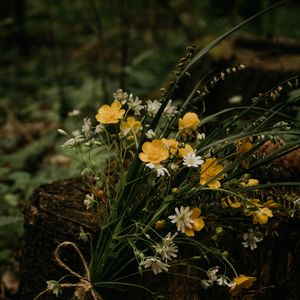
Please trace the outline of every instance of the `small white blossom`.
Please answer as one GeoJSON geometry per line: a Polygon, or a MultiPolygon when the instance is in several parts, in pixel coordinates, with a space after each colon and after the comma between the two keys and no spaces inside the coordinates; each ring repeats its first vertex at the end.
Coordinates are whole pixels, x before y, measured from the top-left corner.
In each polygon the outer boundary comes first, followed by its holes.
{"type": "Polygon", "coordinates": [[[241,102],[243,98],[242,95],[236,95],[234,96],[233,96],[228,99],[228,103],[233,104],[237,104],[241,102]]]}
{"type": "Polygon", "coordinates": [[[216,281],[218,285],[223,286],[232,287],[233,285],[233,284],[226,276],[222,275],[218,276],[218,277],[216,281]]]}
{"type": "Polygon", "coordinates": [[[82,131],[86,139],[90,137],[91,135],[91,122],[90,118],[86,117],[85,119],[84,117],[84,122],[82,127],[81,129],[81,133],[82,131]]]}
{"type": "Polygon", "coordinates": [[[84,205],[85,205],[87,210],[91,209],[93,206],[94,208],[94,206],[96,202],[94,196],[94,194],[86,194],[85,197],[84,201],[84,205]]]}
{"type": "Polygon", "coordinates": [[[170,174],[168,170],[160,164],[147,163],[146,166],[151,169],[154,169],[157,173],[157,177],[164,176],[167,174],[169,177],[170,175],[170,174]]]}
{"type": "Polygon", "coordinates": [[[62,148],[71,147],[75,146],[75,145],[80,143],[84,141],[84,139],[83,135],[81,135],[79,130],[75,130],[77,131],[73,131],[72,134],[75,137],[68,139],[70,140],[68,140],[62,145],[61,146],[62,148]]]}
{"type": "Polygon", "coordinates": [[[102,133],[104,130],[104,126],[102,124],[98,124],[95,128],[95,133],[102,133]]]}
{"type": "Polygon", "coordinates": [[[170,164],[170,168],[172,171],[176,171],[180,168],[178,164],[173,162],[171,163],[170,164]]]}
{"type": "Polygon", "coordinates": [[[117,90],[114,94],[113,92],[113,97],[115,101],[118,101],[122,103],[122,105],[124,105],[128,99],[128,95],[127,92],[123,92],[123,90],[121,89],[117,89],[117,90]]]}
{"type": "Polygon", "coordinates": [[[244,233],[243,236],[244,242],[242,242],[242,245],[246,248],[250,247],[251,250],[253,250],[257,248],[257,243],[262,241],[263,239],[262,235],[260,233],[256,233],[252,230],[254,229],[249,229],[248,233],[244,233]]]}
{"type": "Polygon", "coordinates": [[[162,240],[162,244],[158,244],[154,246],[156,253],[160,255],[163,261],[168,262],[166,261],[171,260],[176,257],[177,257],[178,248],[176,244],[174,243],[174,239],[178,234],[177,232],[171,236],[171,232],[169,232],[162,240]]]}
{"type": "Polygon", "coordinates": [[[217,266],[215,267],[213,267],[208,270],[206,271],[208,272],[206,272],[209,279],[213,281],[216,281],[217,279],[217,275],[215,274],[219,271],[219,267],[217,266]]]}
{"type": "Polygon", "coordinates": [[[75,109],[72,111],[68,112],[68,116],[70,117],[77,116],[80,114],[80,111],[76,109],[75,109]]]}
{"type": "Polygon", "coordinates": [[[152,101],[151,100],[147,100],[147,112],[150,117],[154,117],[157,113],[161,106],[161,103],[156,100],[152,101]]]}
{"type": "Polygon", "coordinates": [[[151,267],[154,274],[157,275],[157,274],[163,272],[161,271],[165,271],[167,272],[170,265],[167,264],[163,262],[155,257],[146,257],[145,260],[140,264],[146,269],[150,267],[151,267]]]}
{"type": "Polygon", "coordinates": [[[213,281],[209,280],[201,280],[201,284],[204,289],[208,289],[209,288],[213,285],[213,281]]]}
{"type": "Polygon", "coordinates": [[[181,206],[180,209],[180,210],[176,207],[175,209],[176,215],[172,215],[168,217],[171,221],[171,223],[176,223],[177,229],[177,230],[183,232],[181,233],[185,233],[185,228],[187,227],[191,229],[193,224],[196,222],[194,220],[190,218],[193,212],[189,207],[185,207],[181,206]]]}
{"type": "Polygon", "coordinates": [[[148,139],[152,139],[155,138],[156,135],[155,132],[151,129],[146,132],[146,136],[148,139]]]}
{"type": "Polygon", "coordinates": [[[196,154],[192,153],[188,153],[183,159],[183,165],[186,165],[188,167],[196,167],[196,168],[204,162],[201,157],[202,156],[196,156],[196,154]]]}
{"type": "Polygon", "coordinates": [[[53,294],[57,297],[61,294],[62,290],[60,285],[57,281],[53,280],[48,280],[50,281],[46,281],[47,285],[47,289],[51,291],[52,291],[53,294]]]}
{"type": "Polygon", "coordinates": [[[68,133],[62,129],[58,129],[58,131],[61,135],[68,136],[68,133]]]}
{"type": "Polygon", "coordinates": [[[169,118],[177,114],[178,112],[178,111],[176,107],[177,106],[172,106],[171,103],[172,105],[172,100],[169,100],[169,101],[164,110],[164,115],[169,118]]]}
{"type": "Polygon", "coordinates": [[[206,138],[205,133],[197,133],[197,137],[196,135],[197,140],[199,140],[200,141],[205,139],[206,138]]]}
{"type": "Polygon", "coordinates": [[[135,115],[141,115],[140,111],[145,107],[142,104],[141,106],[142,102],[138,97],[135,97],[135,99],[132,95],[131,93],[127,102],[128,108],[132,110],[133,111],[135,115]]]}

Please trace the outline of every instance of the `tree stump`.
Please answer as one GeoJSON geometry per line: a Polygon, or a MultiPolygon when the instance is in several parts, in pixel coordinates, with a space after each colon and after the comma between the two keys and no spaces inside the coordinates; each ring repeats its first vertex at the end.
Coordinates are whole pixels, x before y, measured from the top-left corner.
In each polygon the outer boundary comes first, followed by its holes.
{"type": "MultiPolygon", "coordinates": [[[[57,280],[68,273],[56,263],[53,255],[57,245],[63,241],[70,241],[76,243],[88,261],[89,257],[89,244],[79,240],[79,232],[81,227],[85,232],[95,234],[98,228],[97,223],[97,212],[85,208],[83,201],[85,194],[90,192],[88,186],[80,179],[71,179],[42,186],[33,194],[31,202],[24,211],[25,219],[24,230],[24,243],[22,253],[20,281],[21,282],[20,299],[25,300],[32,299],[45,289],[47,280],[57,280]]],[[[285,296],[292,300],[298,300],[299,292],[297,283],[300,278],[300,266],[299,217],[281,223],[275,222],[279,236],[268,237],[268,241],[254,254],[250,250],[243,248],[234,235],[224,239],[224,244],[231,254],[235,265],[247,275],[253,275],[257,277],[256,290],[252,290],[252,299],[271,300],[279,294],[282,300],[285,296]]],[[[165,295],[167,300],[197,300],[230,299],[226,291],[217,287],[212,289],[205,290],[201,288],[199,281],[194,281],[166,273],[157,275],[147,274],[142,278],[138,276],[132,279],[134,283],[144,284],[154,291],[158,291],[165,295]]],[[[105,300],[124,299],[139,299],[148,300],[152,299],[150,295],[139,289],[130,289],[125,293],[105,291],[103,295],[105,300]]],[[[63,253],[64,260],[71,268],[79,273],[83,274],[81,263],[74,251],[67,249],[63,253]]],[[[64,300],[71,299],[74,292],[72,289],[65,289],[57,299],[53,294],[42,295],[41,299],[53,299],[64,300]]],[[[189,249],[179,249],[183,256],[188,253],[189,249]]],[[[182,269],[176,269],[172,272],[187,272],[182,269]]]]}
{"type": "MultiPolygon", "coordinates": [[[[20,294],[20,299],[25,300],[33,299],[40,292],[45,289],[47,280],[58,280],[67,273],[58,265],[54,259],[54,251],[59,243],[63,241],[68,241],[75,242],[87,258],[89,254],[88,246],[79,240],[79,234],[80,228],[87,232],[94,233],[97,229],[97,216],[95,212],[87,210],[83,204],[83,200],[86,194],[90,192],[87,186],[79,179],[72,179],[42,186],[33,194],[31,202],[24,211],[25,220],[24,227],[24,239],[22,252],[20,282],[21,287],[20,294]]],[[[78,265],[76,262],[77,257],[67,249],[64,253],[69,264],[77,271],[78,265]]],[[[71,291],[65,292],[58,299],[70,299],[71,291]]],[[[53,294],[45,296],[41,299],[53,299],[53,294]]]]}

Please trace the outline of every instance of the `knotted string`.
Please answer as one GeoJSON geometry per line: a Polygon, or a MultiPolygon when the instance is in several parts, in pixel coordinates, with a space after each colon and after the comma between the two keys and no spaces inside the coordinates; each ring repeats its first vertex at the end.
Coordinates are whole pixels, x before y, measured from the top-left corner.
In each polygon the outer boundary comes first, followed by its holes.
{"type": "MultiPolygon", "coordinates": [[[[55,250],[54,255],[55,259],[60,266],[79,279],[79,283],[63,283],[58,285],[62,288],[75,288],[74,294],[79,300],[84,299],[84,296],[89,292],[93,300],[104,300],[97,292],[91,282],[90,273],[87,262],[84,258],[82,253],[78,247],[72,242],[66,242],[66,241],[59,244],[55,250]],[[61,256],[61,250],[65,247],[73,247],[73,248],[80,258],[85,272],[84,277],[70,268],[66,263],[62,261],[61,256]]],[[[47,293],[52,291],[51,289],[47,288],[35,297],[34,300],[37,300],[41,296],[47,293]]]]}

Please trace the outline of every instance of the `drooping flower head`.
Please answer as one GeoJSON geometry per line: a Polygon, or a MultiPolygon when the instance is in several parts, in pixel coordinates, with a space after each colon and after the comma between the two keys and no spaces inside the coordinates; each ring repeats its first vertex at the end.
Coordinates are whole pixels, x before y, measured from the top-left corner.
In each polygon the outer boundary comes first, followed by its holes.
{"type": "Polygon", "coordinates": [[[162,161],[166,160],[169,156],[169,152],[162,141],[157,139],[152,140],[154,141],[149,142],[145,142],[142,146],[142,151],[144,152],[139,153],[139,158],[144,162],[149,162],[153,164],[158,164],[162,161]]]}
{"type": "MultiPolygon", "coordinates": [[[[201,166],[200,181],[200,185],[204,185],[221,172],[222,172],[224,168],[223,165],[219,164],[218,163],[216,158],[209,158],[205,160],[205,161],[201,166]]],[[[215,189],[219,188],[221,185],[220,180],[225,176],[221,174],[218,178],[209,183],[208,184],[209,187],[215,189]]]]}
{"type": "Polygon", "coordinates": [[[233,285],[230,290],[230,294],[233,296],[237,295],[242,289],[247,289],[251,287],[256,280],[256,279],[257,278],[244,275],[239,275],[239,276],[234,278],[232,282],[233,284],[233,285]]]}
{"type": "Polygon", "coordinates": [[[200,123],[200,121],[196,113],[191,112],[187,112],[183,117],[184,118],[179,118],[178,124],[178,128],[181,134],[181,135],[185,136],[190,134],[193,130],[195,130],[200,123]]]}
{"type": "Polygon", "coordinates": [[[125,114],[125,110],[120,108],[122,107],[122,105],[119,101],[114,101],[110,106],[106,104],[100,107],[98,111],[98,114],[96,114],[96,118],[99,123],[106,124],[111,124],[118,123],[121,118],[122,120],[123,115],[125,114]]]}

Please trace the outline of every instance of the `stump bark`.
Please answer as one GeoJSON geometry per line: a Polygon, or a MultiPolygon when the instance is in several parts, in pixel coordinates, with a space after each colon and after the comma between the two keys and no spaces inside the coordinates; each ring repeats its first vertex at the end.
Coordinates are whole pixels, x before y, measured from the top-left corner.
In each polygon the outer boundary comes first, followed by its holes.
{"type": "MultiPolygon", "coordinates": [[[[95,212],[86,210],[83,204],[84,195],[90,192],[86,184],[79,179],[72,179],[42,186],[33,194],[31,202],[27,207],[24,212],[25,221],[24,226],[24,239],[22,251],[20,282],[21,287],[20,294],[20,300],[26,300],[33,299],[40,292],[45,289],[47,280],[58,280],[67,273],[60,267],[54,259],[54,251],[58,244],[64,241],[71,241],[76,243],[87,258],[89,254],[89,248],[79,238],[80,227],[87,232],[95,233],[97,226],[97,217],[95,212]]],[[[64,254],[68,262],[77,270],[76,258],[73,252],[66,250],[64,254]]],[[[72,290],[64,293],[58,299],[71,299],[72,290]]],[[[54,295],[45,296],[41,299],[53,299],[54,295]]]]}
{"type": "MultiPolygon", "coordinates": [[[[80,228],[94,235],[98,228],[96,211],[86,210],[83,201],[85,194],[90,192],[88,186],[80,179],[71,179],[42,186],[33,194],[31,202],[25,210],[24,239],[22,254],[20,282],[21,282],[20,299],[25,300],[32,299],[45,289],[47,280],[57,280],[68,273],[58,265],[54,258],[54,252],[58,244],[64,241],[70,241],[76,243],[88,261],[89,257],[89,245],[79,240],[79,234],[80,228]]],[[[279,236],[268,237],[268,241],[254,253],[242,247],[239,241],[233,235],[226,238],[224,244],[231,254],[235,265],[247,275],[253,275],[257,277],[256,290],[252,290],[252,299],[268,300],[275,299],[279,294],[284,299],[298,300],[300,295],[298,284],[300,277],[300,264],[299,217],[280,223],[275,223],[279,236]]],[[[219,288],[205,290],[201,289],[199,281],[194,281],[166,273],[157,275],[146,274],[143,278],[138,277],[133,278],[133,282],[143,284],[154,291],[160,292],[165,295],[167,300],[197,300],[230,299],[226,291],[219,288]]],[[[125,293],[105,291],[103,295],[105,300],[126,299],[149,300],[153,297],[140,289],[130,289],[125,293]]],[[[71,268],[79,273],[83,274],[81,263],[74,251],[66,249],[63,254],[64,260],[71,268]]],[[[53,294],[46,294],[41,299],[47,299],[70,300],[75,291],[71,289],[65,289],[57,299],[53,294]]],[[[188,249],[180,249],[181,253],[191,254],[188,249]]],[[[178,273],[188,271],[181,269],[171,270],[178,273]]]]}

